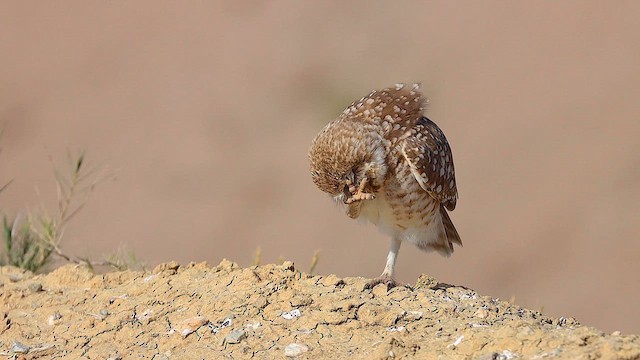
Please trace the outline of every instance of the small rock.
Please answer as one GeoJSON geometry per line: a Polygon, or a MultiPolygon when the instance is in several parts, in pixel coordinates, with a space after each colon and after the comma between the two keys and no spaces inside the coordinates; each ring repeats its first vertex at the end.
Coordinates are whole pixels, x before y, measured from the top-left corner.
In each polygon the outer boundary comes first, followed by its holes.
{"type": "Polygon", "coordinates": [[[147,283],[147,282],[151,281],[159,276],[156,274],[152,274],[148,276],[143,279],[143,282],[147,283]]]}
{"type": "Polygon", "coordinates": [[[387,331],[394,332],[401,332],[405,331],[406,328],[403,326],[395,326],[391,327],[387,327],[387,331]]]}
{"type": "Polygon", "coordinates": [[[281,268],[285,270],[291,271],[295,271],[295,266],[293,262],[291,261],[286,261],[282,263],[281,268]]]}
{"type": "Polygon", "coordinates": [[[456,347],[461,343],[464,338],[464,335],[461,335],[452,343],[447,346],[447,348],[456,347]]]}
{"type": "Polygon", "coordinates": [[[55,312],[55,313],[49,316],[48,319],[48,324],[50,325],[54,325],[59,322],[59,321],[62,317],[62,316],[59,312],[55,312]]]}
{"type": "Polygon", "coordinates": [[[30,351],[30,347],[19,342],[14,342],[12,345],[10,350],[14,353],[19,354],[25,354],[29,352],[30,351]]]}
{"type": "Polygon", "coordinates": [[[302,354],[307,352],[309,349],[306,345],[298,343],[291,343],[285,347],[284,352],[285,356],[290,357],[296,357],[302,355],[302,354]]]}
{"type": "Polygon", "coordinates": [[[226,273],[237,270],[239,268],[238,264],[230,261],[225,258],[215,267],[211,269],[215,272],[226,272],[226,273]]]}
{"type": "Polygon", "coordinates": [[[579,325],[579,324],[576,319],[569,317],[561,317],[556,321],[556,325],[561,327],[570,326],[574,326],[579,325]]]}
{"type": "Polygon", "coordinates": [[[496,360],[510,360],[518,356],[514,353],[508,350],[505,350],[500,353],[496,353],[496,360]]]}
{"type": "Polygon", "coordinates": [[[236,329],[232,331],[225,337],[225,342],[231,344],[237,344],[247,337],[246,332],[240,329],[236,329]]]}
{"type": "Polygon", "coordinates": [[[198,330],[202,326],[210,322],[208,319],[202,316],[197,316],[197,317],[186,319],[181,322],[178,326],[178,330],[183,338],[185,338],[192,333],[198,330]]]}
{"type": "MultiPolygon", "coordinates": [[[[141,322],[151,318],[153,316],[153,312],[151,309],[147,309],[141,313],[136,313],[134,319],[141,322]]],[[[107,315],[103,315],[103,319],[105,316],[107,315]]]]}
{"type": "Polygon", "coordinates": [[[476,311],[473,316],[481,319],[485,319],[488,315],[488,311],[485,309],[481,308],[476,311]]]}
{"type": "Polygon", "coordinates": [[[319,283],[325,286],[334,286],[338,287],[340,286],[344,286],[345,284],[344,280],[339,278],[334,274],[330,274],[330,275],[321,278],[319,283]]]}
{"type": "Polygon", "coordinates": [[[216,325],[209,323],[209,327],[213,333],[217,333],[222,329],[230,326],[233,324],[233,320],[234,316],[230,315],[226,318],[221,322],[220,322],[216,325]]]}
{"type": "Polygon", "coordinates": [[[408,311],[405,317],[408,321],[420,320],[422,318],[423,314],[423,312],[421,311],[408,311]]]}
{"type": "Polygon", "coordinates": [[[433,277],[429,276],[425,274],[421,274],[418,279],[415,286],[415,289],[420,289],[422,288],[427,289],[431,289],[435,288],[438,284],[438,280],[433,277]]]}
{"type": "Polygon", "coordinates": [[[295,309],[288,312],[286,312],[281,315],[284,319],[289,320],[301,316],[301,313],[299,309],[295,309]]]}
{"type": "MultiPolygon", "coordinates": [[[[102,321],[110,314],[108,310],[104,309],[102,309],[96,314],[90,314],[92,315],[97,319],[101,321],[102,321]]],[[[135,314],[135,319],[138,321],[140,321],[140,314],[135,314]]]]}
{"type": "Polygon", "coordinates": [[[470,291],[472,292],[464,292],[459,294],[459,298],[462,300],[477,299],[478,297],[478,295],[474,292],[470,291]]]}
{"type": "Polygon", "coordinates": [[[109,300],[109,304],[113,304],[116,300],[122,299],[126,299],[128,298],[128,294],[123,294],[116,297],[111,297],[109,300]]]}
{"type": "Polygon", "coordinates": [[[508,350],[505,350],[501,352],[495,352],[482,356],[477,359],[481,360],[510,360],[516,358],[517,356],[516,354],[508,350]]]}
{"type": "Polygon", "coordinates": [[[153,273],[156,274],[167,271],[171,274],[175,274],[179,268],[180,266],[176,261],[172,261],[168,263],[162,263],[158,265],[154,268],[153,273]]]}
{"type": "Polygon", "coordinates": [[[28,285],[28,289],[32,292],[34,293],[39,292],[43,290],[43,287],[41,283],[32,283],[28,285]]]}

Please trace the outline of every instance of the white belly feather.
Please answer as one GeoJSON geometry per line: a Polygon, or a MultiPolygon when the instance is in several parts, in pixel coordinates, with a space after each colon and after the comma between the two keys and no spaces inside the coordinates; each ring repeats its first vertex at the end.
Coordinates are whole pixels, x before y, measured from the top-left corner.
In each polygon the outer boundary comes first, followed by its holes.
{"type": "Polygon", "coordinates": [[[380,191],[376,195],[375,199],[363,202],[359,219],[368,221],[374,224],[384,233],[403,241],[407,241],[415,245],[424,250],[433,250],[430,244],[434,244],[439,242],[444,231],[441,216],[439,211],[437,211],[439,205],[432,203],[436,200],[427,201],[419,201],[410,206],[406,204],[403,206],[397,202],[392,205],[389,201],[384,191],[380,191]],[[399,206],[413,210],[408,212],[403,212],[404,216],[398,216],[394,215],[394,208],[398,208],[399,206]],[[435,207],[436,211],[429,211],[435,207]],[[414,206],[420,206],[418,209],[414,206]]]}

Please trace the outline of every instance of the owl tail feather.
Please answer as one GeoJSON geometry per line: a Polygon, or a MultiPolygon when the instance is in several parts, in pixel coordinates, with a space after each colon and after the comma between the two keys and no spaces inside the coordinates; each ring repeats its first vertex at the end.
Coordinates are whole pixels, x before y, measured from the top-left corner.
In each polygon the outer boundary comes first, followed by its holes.
{"type": "Polygon", "coordinates": [[[445,208],[441,205],[439,207],[439,217],[436,216],[435,221],[431,223],[432,235],[427,237],[428,241],[418,241],[413,243],[421,250],[429,252],[434,250],[443,256],[448,257],[454,252],[454,243],[458,245],[462,246],[462,242],[459,235],[452,222],[445,208]]]}
{"type": "Polygon", "coordinates": [[[440,212],[446,235],[450,249],[450,252],[453,252],[453,243],[457,244],[462,247],[462,242],[460,237],[446,210],[443,206],[440,206],[440,212]]]}

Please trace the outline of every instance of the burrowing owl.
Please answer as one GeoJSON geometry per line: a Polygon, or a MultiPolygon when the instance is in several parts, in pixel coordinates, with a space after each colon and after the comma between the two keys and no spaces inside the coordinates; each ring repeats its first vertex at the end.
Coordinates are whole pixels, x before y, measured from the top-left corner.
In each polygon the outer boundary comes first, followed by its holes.
{"type": "Polygon", "coordinates": [[[462,245],[460,238],[447,212],[454,210],[458,199],[452,153],[444,134],[436,124],[423,115],[426,102],[417,84],[407,86],[398,83],[396,86],[375,91],[353,103],[323,129],[314,139],[309,152],[311,174],[314,182],[319,189],[331,195],[336,201],[345,205],[346,213],[349,217],[369,220],[392,238],[385,268],[381,276],[369,283],[368,288],[380,283],[385,283],[390,287],[395,286],[394,268],[401,243],[406,240],[425,252],[435,250],[448,257],[454,250],[453,243],[462,245]]]}

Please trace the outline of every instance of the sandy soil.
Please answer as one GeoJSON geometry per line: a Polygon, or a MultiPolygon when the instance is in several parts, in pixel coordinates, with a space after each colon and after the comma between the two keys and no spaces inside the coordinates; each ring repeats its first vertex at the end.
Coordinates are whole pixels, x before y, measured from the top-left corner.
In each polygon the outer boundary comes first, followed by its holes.
{"type": "Polygon", "coordinates": [[[0,267],[0,352],[4,356],[24,359],[51,358],[125,359],[130,358],[174,359],[181,358],[356,358],[381,359],[414,357],[424,359],[510,359],[514,358],[609,359],[640,359],[640,337],[635,335],[606,334],[568,317],[555,318],[497,299],[481,295],[470,289],[441,283],[425,275],[421,276],[413,288],[400,287],[387,290],[384,284],[369,290],[362,290],[367,279],[309,275],[296,270],[293,263],[244,268],[224,259],[218,266],[211,267],[205,263],[192,263],[183,267],[174,262],[159,265],[151,272],[115,272],[97,275],[82,266],[66,265],[46,275],[36,275],[11,267],[0,267]]]}
{"type": "Polygon", "coordinates": [[[67,151],[87,150],[87,166],[113,171],[116,180],[102,183],[65,231],[63,248],[68,254],[99,260],[123,246],[152,267],[167,261],[219,263],[225,256],[247,266],[260,246],[265,264],[284,257],[305,268],[314,251],[321,250],[317,271],[345,276],[376,276],[382,271],[390,239],[372,226],[359,226],[340,211],[313,184],[308,172],[307,150],[315,134],[354,100],[375,89],[404,81],[420,81],[431,102],[427,114],[443,129],[453,149],[460,200],[451,216],[465,245],[447,260],[403,245],[397,267],[398,280],[413,282],[422,272],[496,296],[557,316],[569,314],[603,330],[640,334],[640,315],[638,278],[640,245],[640,100],[640,1],[565,0],[560,2],[444,1],[374,2],[271,1],[257,2],[227,1],[160,2],[144,1],[53,2],[0,1],[0,186],[14,180],[0,196],[0,212],[10,217],[43,207],[54,214],[58,201],[52,167],[65,171],[67,151]]]}

